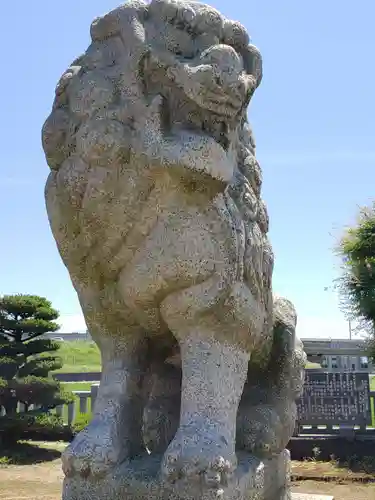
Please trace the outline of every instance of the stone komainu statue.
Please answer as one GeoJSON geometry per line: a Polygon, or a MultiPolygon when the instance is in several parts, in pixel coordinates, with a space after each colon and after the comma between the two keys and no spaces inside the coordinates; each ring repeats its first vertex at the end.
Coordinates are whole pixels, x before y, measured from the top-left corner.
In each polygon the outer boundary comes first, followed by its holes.
{"type": "Polygon", "coordinates": [[[305,354],[295,334],[296,318],[293,306],[285,299],[273,299],[271,286],[273,255],[268,239],[268,215],[260,196],[261,172],[255,156],[255,147],[246,112],[250,100],[262,77],[261,57],[241,24],[224,19],[216,10],[199,3],[164,0],[152,0],[150,4],[134,0],[95,20],[91,27],[91,43],[86,52],[72,63],[57,85],[53,109],[43,128],[43,145],[50,171],[45,192],[49,221],[62,259],[69,271],[89,329],[102,354],[103,373],[92,421],[68,448],[62,458],[66,475],[98,476],[144,452],[146,445],[151,453],[162,453],[161,472],[166,480],[203,478],[211,488],[221,488],[236,467],[236,452],[246,451],[260,457],[270,457],[283,451],[293,431],[296,410],[295,401],[302,389],[305,354]]]}

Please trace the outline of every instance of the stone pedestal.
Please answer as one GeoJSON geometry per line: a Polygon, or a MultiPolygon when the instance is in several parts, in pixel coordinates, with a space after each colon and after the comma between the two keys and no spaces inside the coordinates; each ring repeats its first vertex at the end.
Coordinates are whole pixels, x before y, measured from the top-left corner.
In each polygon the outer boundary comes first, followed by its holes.
{"type": "Polygon", "coordinates": [[[273,459],[262,461],[246,453],[238,454],[238,467],[229,485],[221,490],[210,490],[202,484],[196,483],[187,483],[163,484],[159,476],[161,456],[146,456],[120,466],[109,475],[100,479],[85,479],[77,476],[65,478],[63,489],[63,500],[206,500],[220,499],[225,500],[291,500],[290,487],[290,458],[289,453],[286,449],[283,453],[273,459]]]}
{"type": "Polygon", "coordinates": [[[292,500],[334,500],[334,498],[333,496],[321,495],[309,494],[293,493],[292,496],[292,500]]]}

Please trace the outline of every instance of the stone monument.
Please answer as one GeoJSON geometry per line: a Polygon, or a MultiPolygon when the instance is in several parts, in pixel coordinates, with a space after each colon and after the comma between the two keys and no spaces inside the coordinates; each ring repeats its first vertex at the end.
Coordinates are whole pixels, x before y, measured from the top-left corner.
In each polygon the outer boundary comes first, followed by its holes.
{"type": "Polygon", "coordinates": [[[262,181],[252,133],[247,120],[247,106],[262,77],[261,57],[241,23],[226,20],[217,10],[199,3],[174,0],[132,0],[91,23],[91,43],[86,52],[74,61],[58,82],[53,108],[43,128],[43,145],[50,171],[45,191],[47,211],[53,235],[79,298],[89,331],[102,352],[102,376],[91,423],[69,446],[63,455],[64,500],[133,499],[208,499],[289,500],[289,456],[285,448],[294,428],[296,401],[302,391],[305,357],[302,345],[295,335],[296,315],[292,304],[284,299],[273,299],[271,286],[273,255],[268,239],[268,215],[260,194],[262,181]]]}

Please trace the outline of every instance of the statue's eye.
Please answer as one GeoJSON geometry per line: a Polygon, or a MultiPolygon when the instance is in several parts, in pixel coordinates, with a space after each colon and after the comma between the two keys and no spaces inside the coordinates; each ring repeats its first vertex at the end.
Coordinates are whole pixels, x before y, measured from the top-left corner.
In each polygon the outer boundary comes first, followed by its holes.
{"type": "Polygon", "coordinates": [[[174,27],[179,30],[186,31],[186,27],[185,23],[184,23],[180,21],[179,21],[174,24],[174,27]]]}

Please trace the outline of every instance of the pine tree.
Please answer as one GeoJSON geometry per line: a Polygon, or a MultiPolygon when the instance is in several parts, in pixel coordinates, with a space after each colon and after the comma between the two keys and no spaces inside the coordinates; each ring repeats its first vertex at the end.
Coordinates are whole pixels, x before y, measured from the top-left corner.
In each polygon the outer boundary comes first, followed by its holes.
{"type": "Polygon", "coordinates": [[[60,327],[55,321],[59,316],[58,311],[52,308],[51,302],[42,297],[31,295],[6,295],[0,298],[0,410],[5,410],[5,416],[0,417],[0,432],[5,421],[9,424],[9,420],[20,420],[21,415],[17,413],[18,403],[23,403],[25,412],[29,415],[35,415],[46,412],[67,400],[61,392],[59,383],[52,378],[51,372],[61,367],[62,363],[56,354],[59,348],[59,344],[48,339],[40,338],[44,333],[57,331],[60,327]]]}

